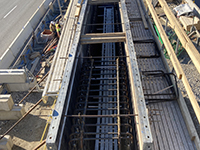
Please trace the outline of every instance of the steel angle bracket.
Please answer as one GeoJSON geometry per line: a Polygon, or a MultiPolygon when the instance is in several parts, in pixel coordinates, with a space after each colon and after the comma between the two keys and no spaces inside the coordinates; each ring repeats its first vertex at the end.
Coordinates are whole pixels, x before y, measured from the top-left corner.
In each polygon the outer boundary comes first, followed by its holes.
{"type": "Polygon", "coordinates": [[[139,148],[141,150],[151,150],[153,147],[153,139],[151,131],[150,126],[148,115],[148,111],[147,110],[143,92],[141,80],[136,57],[136,54],[133,41],[129,20],[126,7],[125,0],[121,0],[121,5],[122,19],[124,24],[124,28],[123,29],[126,34],[126,44],[125,42],[126,48],[126,53],[129,57],[127,59],[127,63],[129,70],[129,77],[131,85],[131,94],[133,103],[134,113],[139,115],[135,117],[135,119],[136,127],[138,140],[139,148]]]}

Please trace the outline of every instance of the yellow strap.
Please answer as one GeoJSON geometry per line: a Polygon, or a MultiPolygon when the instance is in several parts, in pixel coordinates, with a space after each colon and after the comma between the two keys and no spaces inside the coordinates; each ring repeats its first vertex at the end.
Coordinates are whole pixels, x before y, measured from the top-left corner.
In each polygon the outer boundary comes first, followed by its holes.
{"type": "Polygon", "coordinates": [[[54,25],[56,26],[56,31],[59,32],[60,30],[60,28],[58,24],[54,25]]]}

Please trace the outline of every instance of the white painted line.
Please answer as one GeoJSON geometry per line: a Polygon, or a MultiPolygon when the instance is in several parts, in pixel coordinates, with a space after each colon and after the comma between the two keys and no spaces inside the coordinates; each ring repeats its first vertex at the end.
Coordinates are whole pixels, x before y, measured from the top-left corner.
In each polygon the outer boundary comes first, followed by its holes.
{"type": "Polygon", "coordinates": [[[16,10],[17,5],[9,11],[4,17],[4,20],[15,8],[16,10]]]}

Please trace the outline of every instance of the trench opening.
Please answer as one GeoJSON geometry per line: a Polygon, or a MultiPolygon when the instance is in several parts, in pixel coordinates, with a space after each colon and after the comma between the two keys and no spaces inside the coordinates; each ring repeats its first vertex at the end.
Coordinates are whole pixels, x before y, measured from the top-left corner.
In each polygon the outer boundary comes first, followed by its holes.
{"type": "MultiPolygon", "coordinates": [[[[126,56],[123,43],[116,43],[89,44],[82,46],[82,48],[79,56],[77,56],[77,61],[71,97],[66,111],[65,121],[63,123],[64,129],[62,137],[62,141],[61,149],[64,147],[71,150],[94,150],[103,149],[112,150],[123,149],[121,150],[137,149],[137,141],[135,129],[135,124],[132,105],[131,94],[130,94],[128,73],[126,61],[127,56],[126,56]]],[[[92,5],[89,7],[90,11],[90,15],[87,20],[85,26],[85,33],[101,33],[122,32],[121,22],[120,17],[118,4],[114,4],[112,5],[92,5]]]]}

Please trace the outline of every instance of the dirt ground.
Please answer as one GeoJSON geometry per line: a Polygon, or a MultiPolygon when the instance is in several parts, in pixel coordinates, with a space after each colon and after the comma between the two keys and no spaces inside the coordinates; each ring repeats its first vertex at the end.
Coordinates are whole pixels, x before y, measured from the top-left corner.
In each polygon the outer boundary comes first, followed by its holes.
{"type": "MultiPolygon", "coordinates": [[[[21,122],[7,135],[12,135],[14,145],[13,150],[30,150],[37,146],[40,142],[44,129],[50,114],[52,105],[54,100],[53,99],[49,99],[47,103],[45,104],[42,102],[21,122]]],[[[31,95],[27,97],[23,103],[25,107],[26,113],[41,97],[42,93],[32,93],[31,95]]],[[[1,135],[11,127],[16,121],[0,121],[0,135],[1,135]]],[[[24,96],[25,96],[27,92],[16,92],[11,94],[16,105],[24,96]]]]}

